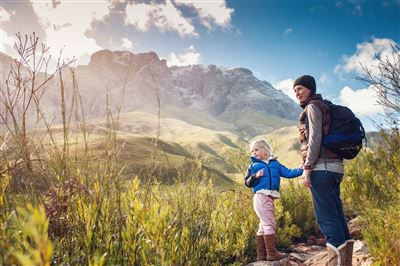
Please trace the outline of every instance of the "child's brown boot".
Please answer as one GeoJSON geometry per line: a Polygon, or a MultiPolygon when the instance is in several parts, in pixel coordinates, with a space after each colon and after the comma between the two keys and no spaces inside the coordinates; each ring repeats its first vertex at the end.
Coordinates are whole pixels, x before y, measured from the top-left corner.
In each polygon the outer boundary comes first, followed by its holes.
{"type": "Polygon", "coordinates": [[[264,239],[266,247],[267,255],[267,261],[270,261],[279,260],[287,257],[287,254],[279,252],[276,248],[276,238],[275,234],[271,234],[273,235],[264,235],[264,239]]]}
{"type": "Polygon", "coordinates": [[[257,261],[262,261],[267,259],[266,246],[265,247],[264,236],[262,235],[257,235],[256,238],[257,257],[257,261]]]}

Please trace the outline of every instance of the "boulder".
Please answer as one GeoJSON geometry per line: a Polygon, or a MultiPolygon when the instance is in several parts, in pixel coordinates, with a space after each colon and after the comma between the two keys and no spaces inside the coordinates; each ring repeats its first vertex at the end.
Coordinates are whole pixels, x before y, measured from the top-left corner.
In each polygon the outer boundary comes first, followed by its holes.
{"type": "Polygon", "coordinates": [[[351,237],[354,239],[359,239],[361,236],[361,222],[360,218],[356,217],[348,222],[348,226],[350,233],[351,237]]]}
{"type": "Polygon", "coordinates": [[[285,258],[281,260],[271,261],[259,261],[248,264],[246,265],[249,266],[293,266],[296,264],[291,264],[290,260],[287,258],[285,258]]]}

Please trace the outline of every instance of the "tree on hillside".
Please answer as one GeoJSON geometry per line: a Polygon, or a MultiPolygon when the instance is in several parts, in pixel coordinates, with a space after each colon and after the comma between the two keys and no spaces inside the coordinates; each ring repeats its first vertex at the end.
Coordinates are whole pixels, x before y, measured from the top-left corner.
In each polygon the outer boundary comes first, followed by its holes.
{"type": "Polygon", "coordinates": [[[396,44],[392,45],[393,54],[384,58],[377,57],[378,65],[371,68],[361,65],[364,72],[362,75],[357,77],[357,79],[367,83],[375,88],[378,98],[377,103],[381,105],[385,108],[385,114],[390,124],[398,125],[400,116],[400,46],[396,44]]]}

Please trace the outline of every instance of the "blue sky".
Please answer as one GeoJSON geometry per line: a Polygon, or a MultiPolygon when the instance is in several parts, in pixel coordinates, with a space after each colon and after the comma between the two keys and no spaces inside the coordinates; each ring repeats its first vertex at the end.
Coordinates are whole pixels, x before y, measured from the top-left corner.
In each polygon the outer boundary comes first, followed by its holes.
{"type": "Polygon", "coordinates": [[[1,42],[0,51],[13,56],[12,44],[16,30],[25,33],[35,31],[51,48],[50,53],[57,55],[60,47],[64,47],[64,56],[69,57],[76,56],[79,64],[86,64],[92,53],[100,49],[127,50],[134,53],[154,51],[170,65],[207,64],[229,67],[244,67],[250,69],[257,78],[266,80],[293,98],[291,87],[294,79],[303,74],[310,74],[316,77],[318,90],[326,97],[352,108],[362,120],[369,130],[374,129],[371,119],[378,123],[382,121],[378,114],[383,109],[375,104],[376,98],[373,89],[353,78],[361,73],[360,63],[372,68],[377,64],[374,55],[384,58],[391,55],[390,44],[400,44],[400,1],[370,1],[357,0],[343,1],[261,1],[229,1],[219,0],[197,1],[175,0],[141,1],[104,0],[88,1],[59,0],[53,1],[2,1],[0,2],[1,42]]]}

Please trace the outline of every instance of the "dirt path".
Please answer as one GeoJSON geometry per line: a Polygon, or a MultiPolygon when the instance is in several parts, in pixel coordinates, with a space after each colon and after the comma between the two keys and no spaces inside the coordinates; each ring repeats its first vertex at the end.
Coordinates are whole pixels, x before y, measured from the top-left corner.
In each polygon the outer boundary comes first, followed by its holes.
{"type": "MultiPolygon", "coordinates": [[[[250,266],[298,266],[311,265],[320,266],[324,265],[324,261],[326,260],[327,252],[326,247],[323,245],[308,244],[304,243],[300,243],[292,246],[291,245],[289,258],[278,261],[268,262],[270,261],[266,261],[254,262],[247,265],[250,266]]],[[[373,264],[373,260],[368,252],[366,247],[362,241],[358,240],[354,243],[353,258],[352,266],[369,266],[373,264]]]]}

